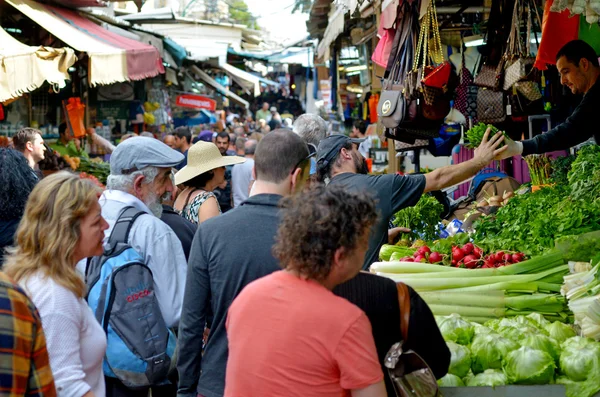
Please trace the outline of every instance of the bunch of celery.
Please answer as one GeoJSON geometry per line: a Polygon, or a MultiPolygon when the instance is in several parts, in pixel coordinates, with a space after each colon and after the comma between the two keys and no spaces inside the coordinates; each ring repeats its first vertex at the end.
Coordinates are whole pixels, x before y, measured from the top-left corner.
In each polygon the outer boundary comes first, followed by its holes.
{"type": "Polygon", "coordinates": [[[573,312],[575,319],[575,323],[580,326],[583,335],[596,340],[600,340],[600,262],[591,269],[568,275],[564,277],[564,284],[561,290],[562,294],[567,298],[569,308],[573,312]]]}
{"type": "Polygon", "coordinates": [[[552,165],[550,159],[544,155],[530,155],[524,157],[529,169],[531,180],[533,185],[545,185],[551,183],[552,165]]]}
{"type": "Polygon", "coordinates": [[[466,269],[419,263],[385,262],[376,263],[371,266],[371,272],[387,277],[397,282],[401,281],[415,289],[428,304],[435,315],[447,315],[455,313],[477,322],[484,322],[490,319],[510,316],[525,315],[537,311],[552,321],[569,322],[569,314],[565,299],[559,294],[564,276],[569,273],[569,266],[565,264],[561,252],[553,252],[548,254],[505,267],[483,269],[466,269]]]}

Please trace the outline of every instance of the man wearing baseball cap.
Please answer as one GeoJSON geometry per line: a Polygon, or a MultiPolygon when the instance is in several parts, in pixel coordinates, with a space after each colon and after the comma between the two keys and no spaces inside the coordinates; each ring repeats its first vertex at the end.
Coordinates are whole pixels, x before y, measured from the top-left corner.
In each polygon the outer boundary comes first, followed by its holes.
{"type": "MultiPolygon", "coordinates": [[[[185,156],[156,139],[143,137],[133,137],[119,144],[112,154],[110,164],[110,175],[107,180],[107,189],[100,199],[103,217],[109,224],[109,229],[105,231],[106,238],[110,236],[116,221],[124,208],[131,206],[145,213],[134,221],[129,234],[129,245],[141,255],[153,274],[156,295],[166,327],[177,327],[181,314],[187,267],[186,259],[180,241],[172,229],[159,219],[162,212],[161,199],[172,195],[174,190],[172,178],[172,169],[183,161],[185,156]]],[[[106,377],[107,396],[122,396],[131,395],[132,391],[117,379],[106,377]]],[[[162,396],[172,396],[176,394],[176,385],[152,387],[153,395],[162,396]]]]}
{"type": "Polygon", "coordinates": [[[375,196],[379,217],[371,235],[363,269],[367,269],[370,265],[378,260],[378,254],[382,245],[388,242],[388,229],[389,221],[393,215],[401,209],[415,205],[424,193],[443,189],[461,182],[475,175],[498,155],[505,151],[507,146],[497,149],[504,139],[501,131],[488,140],[490,129],[484,136],[481,144],[475,151],[474,159],[458,164],[439,168],[429,173],[422,175],[405,175],[389,174],[372,176],[367,174],[366,162],[363,156],[359,153],[358,148],[363,139],[352,139],[340,134],[334,134],[322,140],[319,144],[317,154],[317,172],[319,180],[329,184],[342,185],[353,190],[365,191],[375,196]]]}

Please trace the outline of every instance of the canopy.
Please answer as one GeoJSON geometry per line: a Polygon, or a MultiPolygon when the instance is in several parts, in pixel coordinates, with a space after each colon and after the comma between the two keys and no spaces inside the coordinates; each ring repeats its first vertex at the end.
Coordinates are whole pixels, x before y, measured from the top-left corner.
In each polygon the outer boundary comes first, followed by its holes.
{"type": "Polygon", "coordinates": [[[235,80],[238,84],[244,88],[248,89],[256,97],[260,96],[260,80],[255,76],[247,72],[237,68],[229,64],[225,63],[219,66],[235,80]]]}
{"type": "Polygon", "coordinates": [[[10,4],[52,34],[76,50],[86,52],[90,59],[90,85],[105,84],[133,80],[140,80],[155,76],[165,71],[158,50],[151,46],[113,33],[92,22],[74,11],[48,5],[43,5],[30,0],[5,0],[10,4]]]}
{"type": "Polygon", "coordinates": [[[69,79],[68,69],[74,64],[77,59],[72,49],[68,48],[57,49],[48,47],[38,47],[28,46],[13,38],[0,25],[0,102],[19,97],[24,93],[32,91],[38,88],[46,81],[60,86],[64,85],[64,81],[69,79]]]}
{"type": "Polygon", "coordinates": [[[243,105],[247,110],[249,107],[249,102],[248,102],[237,95],[233,93],[223,86],[216,81],[205,72],[200,69],[194,64],[190,69],[196,74],[205,82],[213,88],[218,92],[222,94],[243,105]]]}

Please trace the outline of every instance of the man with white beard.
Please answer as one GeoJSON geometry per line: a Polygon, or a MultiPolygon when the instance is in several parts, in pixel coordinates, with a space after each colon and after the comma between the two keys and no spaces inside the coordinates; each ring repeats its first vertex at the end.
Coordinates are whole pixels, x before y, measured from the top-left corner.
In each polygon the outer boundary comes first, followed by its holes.
{"type": "MultiPolygon", "coordinates": [[[[109,229],[105,231],[105,238],[108,239],[116,221],[123,210],[127,207],[134,207],[146,213],[140,216],[134,221],[129,234],[129,245],[141,255],[153,274],[156,296],[167,327],[177,327],[180,319],[187,268],[186,258],[180,241],[172,229],[159,219],[162,213],[162,201],[173,194],[174,188],[171,176],[172,168],[184,161],[184,155],[155,139],[143,137],[133,137],[119,144],[112,154],[110,162],[110,175],[107,180],[107,189],[99,200],[102,210],[102,215],[109,224],[109,229]]],[[[106,378],[112,380],[107,385],[107,395],[114,396],[129,395],[125,386],[114,378],[106,378]]],[[[172,395],[169,391],[165,390],[156,395],[172,395]]]]}

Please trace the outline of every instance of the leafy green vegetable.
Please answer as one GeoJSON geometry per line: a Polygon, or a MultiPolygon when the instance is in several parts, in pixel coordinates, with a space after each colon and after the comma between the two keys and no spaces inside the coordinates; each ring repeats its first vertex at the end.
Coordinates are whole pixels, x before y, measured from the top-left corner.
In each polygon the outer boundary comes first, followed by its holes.
{"type": "Polygon", "coordinates": [[[409,228],[426,240],[433,240],[437,238],[438,234],[438,224],[443,210],[443,206],[432,195],[424,194],[415,206],[402,209],[395,214],[393,222],[394,226],[409,228]]]}
{"type": "Polygon", "coordinates": [[[600,389],[600,372],[590,374],[592,375],[585,381],[577,382],[572,380],[565,376],[561,376],[556,379],[556,383],[559,384],[565,385],[566,391],[566,397],[591,397],[595,395],[600,389]]]}
{"type": "Polygon", "coordinates": [[[408,256],[412,256],[415,250],[410,248],[393,245],[384,244],[381,248],[379,254],[379,258],[384,261],[390,261],[392,254],[396,253],[400,255],[400,257],[408,256]]]}
{"type": "Polygon", "coordinates": [[[474,326],[468,321],[464,319],[458,314],[452,314],[441,320],[438,324],[440,330],[445,340],[464,345],[469,345],[474,335],[474,326]]]}
{"type": "Polygon", "coordinates": [[[567,156],[559,157],[552,160],[552,169],[551,182],[556,184],[567,185],[568,183],[568,174],[574,161],[576,157],[571,155],[567,156]]]}
{"type": "Polygon", "coordinates": [[[558,342],[551,338],[545,335],[541,334],[531,334],[527,336],[520,342],[522,346],[526,346],[537,350],[541,350],[548,353],[556,361],[557,365],[560,357],[560,347],[558,342]]]}
{"type": "MultiPolygon", "coordinates": [[[[483,123],[478,123],[470,129],[465,133],[467,142],[466,147],[473,149],[477,148],[481,144],[484,135],[487,129],[491,127],[491,132],[489,138],[490,138],[499,131],[495,126],[491,125],[487,125],[483,123]]],[[[504,134],[507,139],[509,137],[505,134],[504,134]]],[[[505,145],[503,143],[501,146],[505,145]]]]}
{"type": "Polygon", "coordinates": [[[109,163],[94,161],[82,156],[80,164],[77,171],[81,172],[85,172],[96,177],[102,184],[106,184],[108,176],[110,175],[110,167],[109,163]]]}
{"type": "Polygon", "coordinates": [[[572,195],[574,199],[594,200],[600,197],[600,146],[596,145],[587,145],[581,149],[572,165],[571,170],[568,174],[568,180],[572,190],[572,195]]]}
{"type": "Polygon", "coordinates": [[[437,381],[440,387],[464,387],[465,385],[461,379],[461,378],[453,374],[449,373],[437,381]]]}
{"type": "Polygon", "coordinates": [[[552,169],[550,159],[545,155],[538,155],[534,154],[534,155],[525,156],[524,158],[528,166],[529,172],[531,177],[531,181],[533,185],[545,185],[551,183],[550,177],[552,169]]]}
{"type": "Polygon", "coordinates": [[[506,375],[501,371],[497,370],[489,369],[475,376],[468,381],[467,386],[471,387],[474,386],[483,386],[494,387],[506,385],[508,383],[506,375]]]}
{"type": "Polygon", "coordinates": [[[556,321],[554,322],[545,326],[545,330],[548,332],[549,336],[558,342],[561,343],[570,338],[576,336],[574,329],[569,325],[556,321]]]}
{"type": "Polygon", "coordinates": [[[493,333],[474,336],[471,346],[472,363],[471,367],[474,373],[477,374],[489,369],[501,369],[503,361],[508,354],[510,352],[519,348],[519,346],[516,342],[493,333]]]}
{"type": "Polygon", "coordinates": [[[593,373],[600,373],[600,344],[585,338],[576,337],[569,339],[562,344],[563,350],[560,356],[560,371],[564,374],[571,380],[576,381],[585,381],[593,373]]]}
{"type": "Polygon", "coordinates": [[[451,353],[451,359],[449,368],[448,373],[455,375],[461,378],[467,375],[471,368],[471,353],[468,347],[460,345],[454,342],[448,341],[447,344],[449,349],[451,353]]]}
{"type": "Polygon", "coordinates": [[[554,378],[554,374],[556,366],[552,357],[547,353],[543,351],[534,349],[527,347],[521,347],[521,348],[508,354],[508,356],[504,362],[504,371],[507,376],[509,383],[526,385],[549,384],[553,382],[554,378]]]}

